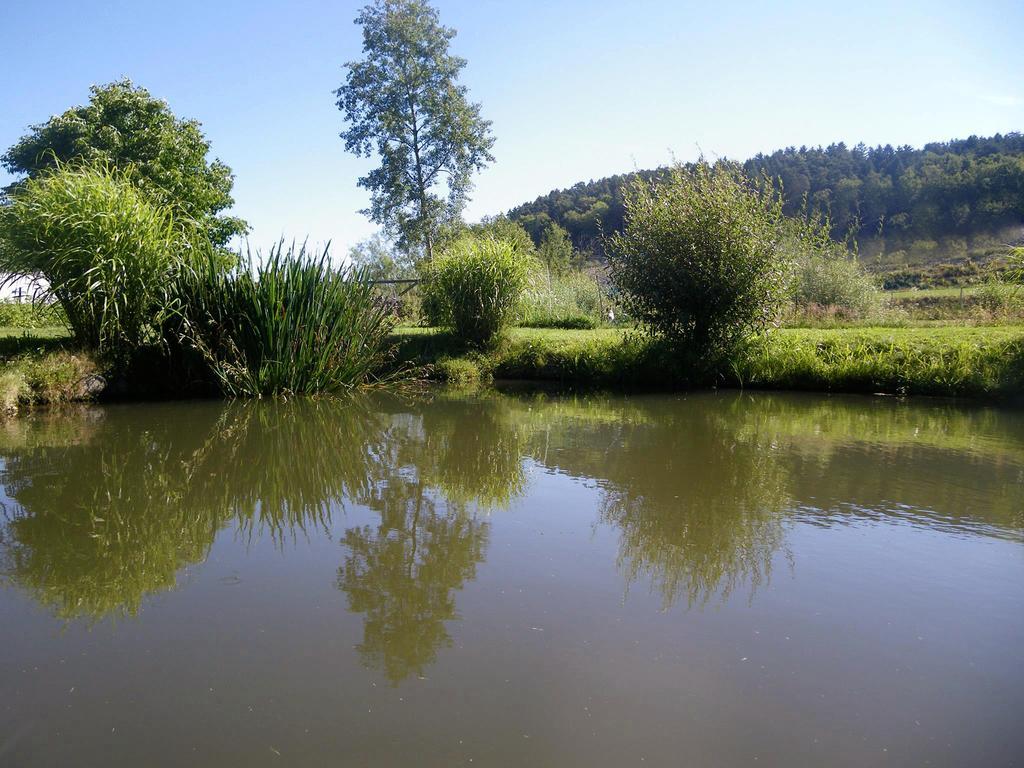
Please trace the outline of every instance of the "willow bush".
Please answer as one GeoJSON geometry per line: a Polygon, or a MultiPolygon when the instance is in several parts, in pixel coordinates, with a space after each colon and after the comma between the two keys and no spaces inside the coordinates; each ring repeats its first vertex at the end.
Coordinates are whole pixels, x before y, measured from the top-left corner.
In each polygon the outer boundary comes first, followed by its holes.
{"type": "Polygon", "coordinates": [[[164,329],[171,342],[199,352],[223,392],[230,396],[288,395],[339,392],[373,381],[390,358],[389,334],[395,321],[388,305],[367,280],[365,270],[332,267],[327,249],[319,253],[278,243],[266,256],[246,254],[232,270],[217,269],[215,254],[200,268],[183,270],[173,289],[179,298],[178,311],[164,329]]]}
{"type": "Polygon", "coordinates": [[[730,356],[744,339],[773,320],[783,299],[787,267],[779,249],[783,217],[780,193],[769,185],[760,186],[747,178],[739,167],[726,163],[709,164],[701,162],[692,167],[676,167],[666,178],[656,182],[637,181],[625,194],[626,221],[624,230],[609,239],[607,249],[612,279],[629,314],[690,355],[695,365],[714,367],[730,356]]]}
{"type": "Polygon", "coordinates": [[[188,227],[178,225],[168,209],[151,201],[132,181],[130,173],[102,164],[59,165],[54,171],[26,181],[12,196],[10,204],[0,208],[0,269],[14,276],[42,276],[48,285],[48,292],[59,304],[78,343],[122,362],[141,346],[157,341],[156,329],[167,308],[167,288],[189,250],[188,227]]]}
{"type": "Polygon", "coordinates": [[[471,344],[486,344],[511,322],[527,283],[530,259],[507,241],[486,237],[465,236],[451,244],[437,257],[424,268],[423,304],[435,324],[448,328],[464,341],[471,344]]]}

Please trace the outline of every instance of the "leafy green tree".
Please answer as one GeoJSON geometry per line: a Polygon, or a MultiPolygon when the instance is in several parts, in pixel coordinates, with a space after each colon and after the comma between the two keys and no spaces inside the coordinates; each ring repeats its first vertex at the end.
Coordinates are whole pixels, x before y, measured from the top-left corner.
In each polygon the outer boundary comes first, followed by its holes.
{"type": "Polygon", "coordinates": [[[381,165],[359,180],[359,185],[371,192],[371,207],[362,212],[384,227],[408,253],[420,251],[431,260],[437,235],[447,223],[458,218],[471,188],[471,174],[493,161],[490,122],[482,119],[480,105],[469,102],[466,87],[457,82],[466,61],[449,53],[448,46],[456,31],[440,25],[438,12],[425,0],[377,0],[363,9],[355,21],[363,27],[363,60],[347,63],[347,81],[336,91],[337,103],[349,126],[341,135],[347,149],[359,156],[379,155],[381,165]]]}
{"type": "Polygon", "coordinates": [[[391,280],[411,277],[414,273],[414,266],[406,255],[394,249],[387,239],[378,233],[359,242],[350,248],[348,255],[351,262],[355,267],[364,269],[368,279],[375,280],[391,280]]]}
{"type": "Polygon", "coordinates": [[[552,222],[544,232],[539,249],[539,256],[546,266],[549,274],[561,274],[569,270],[575,253],[571,240],[567,231],[556,223],[552,222]]]}
{"type": "MultiPolygon", "coordinates": [[[[234,202],[231,195],[233,176],[230,168],[219,160],[207,161],[210,146],[197,121],[177,119],[165,101],[153,97],[145,88],[135,86],[128,78],[105,85],[92,87],[88,105],[74,107],[32,128],[0,160],[8,172],[33,178],[74,161],[100,162],[124,169],[132,166],[134,179],[158,204],[168,206],[176,214],[196,221],[215,245],[225,245],[232,236],[246,233],[248,227],[242,219],[221,215],[234,202]]],[[[19,180],[5,190],[9,194],[25,182],[19,180]]]]}

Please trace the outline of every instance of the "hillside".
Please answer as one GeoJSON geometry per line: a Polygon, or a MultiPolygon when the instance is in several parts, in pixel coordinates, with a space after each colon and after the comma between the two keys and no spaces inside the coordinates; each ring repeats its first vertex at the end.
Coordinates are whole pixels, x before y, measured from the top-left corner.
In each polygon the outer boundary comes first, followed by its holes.
{"type": "MultiPolygon", "coordinates": [[[[855,235],[865,265],[893,277],[894,284],[913,284],[917,273],[928,272],[937,283],[971,282],[980,264],[1000,253],[1006,244],[1024,240],[1024,134],[1016,133],[931,143],[921,148],[835,144],[825,147],[792,147],[747,159],[742,165],[750,176],[766,174],[782,182],[786,213],[798,214],[803,206],[831,215],[835,237],[855,235]]],[[[617,231],[623,224],[623,191],[635,178],[654,179],[665,169],[655,169],[610,177],[551,192],[508,212],[537,240],[552,220],[565,228],[578,248],[600,255],[600,235],[617,231]]]]}

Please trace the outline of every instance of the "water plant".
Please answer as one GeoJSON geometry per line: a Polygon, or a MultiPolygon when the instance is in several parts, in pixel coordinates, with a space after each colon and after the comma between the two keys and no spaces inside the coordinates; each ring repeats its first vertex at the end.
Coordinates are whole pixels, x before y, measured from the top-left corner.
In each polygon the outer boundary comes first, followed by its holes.
{"type": "Polygon", "coordinates": [[[327,247],[320,253],[280,242],[264,256],[247,252],[234,269],[219,269],[213,252],[202,265],[183,270],[175,285],[177,311],[164,328],[169,342],[198,352],[224,394],[231,396],[294,395],[344,391],[375,380],[391,355],[388,337],[395,320],[388,306],[367,280],[364,270],[332,267],[327,247]]]}

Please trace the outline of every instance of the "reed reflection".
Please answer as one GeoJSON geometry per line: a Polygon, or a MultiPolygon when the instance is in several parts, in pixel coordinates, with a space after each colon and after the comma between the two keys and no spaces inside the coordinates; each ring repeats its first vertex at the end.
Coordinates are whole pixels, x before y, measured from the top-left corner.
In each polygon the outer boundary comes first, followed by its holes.
{"type": "Polygon", "coordinates": [[[248,535],[293,536],[313,526],[329,527],[332,505],[369,490],[371,464],[382,433],[380,415],[360,400],[294,403],[247,403],[107,409],[85,423],[89,428],[68,429],[78,416],[37,420],[27,434],[10,437],[4,449],[3,483],[10,503],[5,506],[1,544],[4,579],[25,589],[62,619],[136,615],[146,595],[174,588],[179,570],[204,560],[217,533],[231,523],[248,535]]]}

